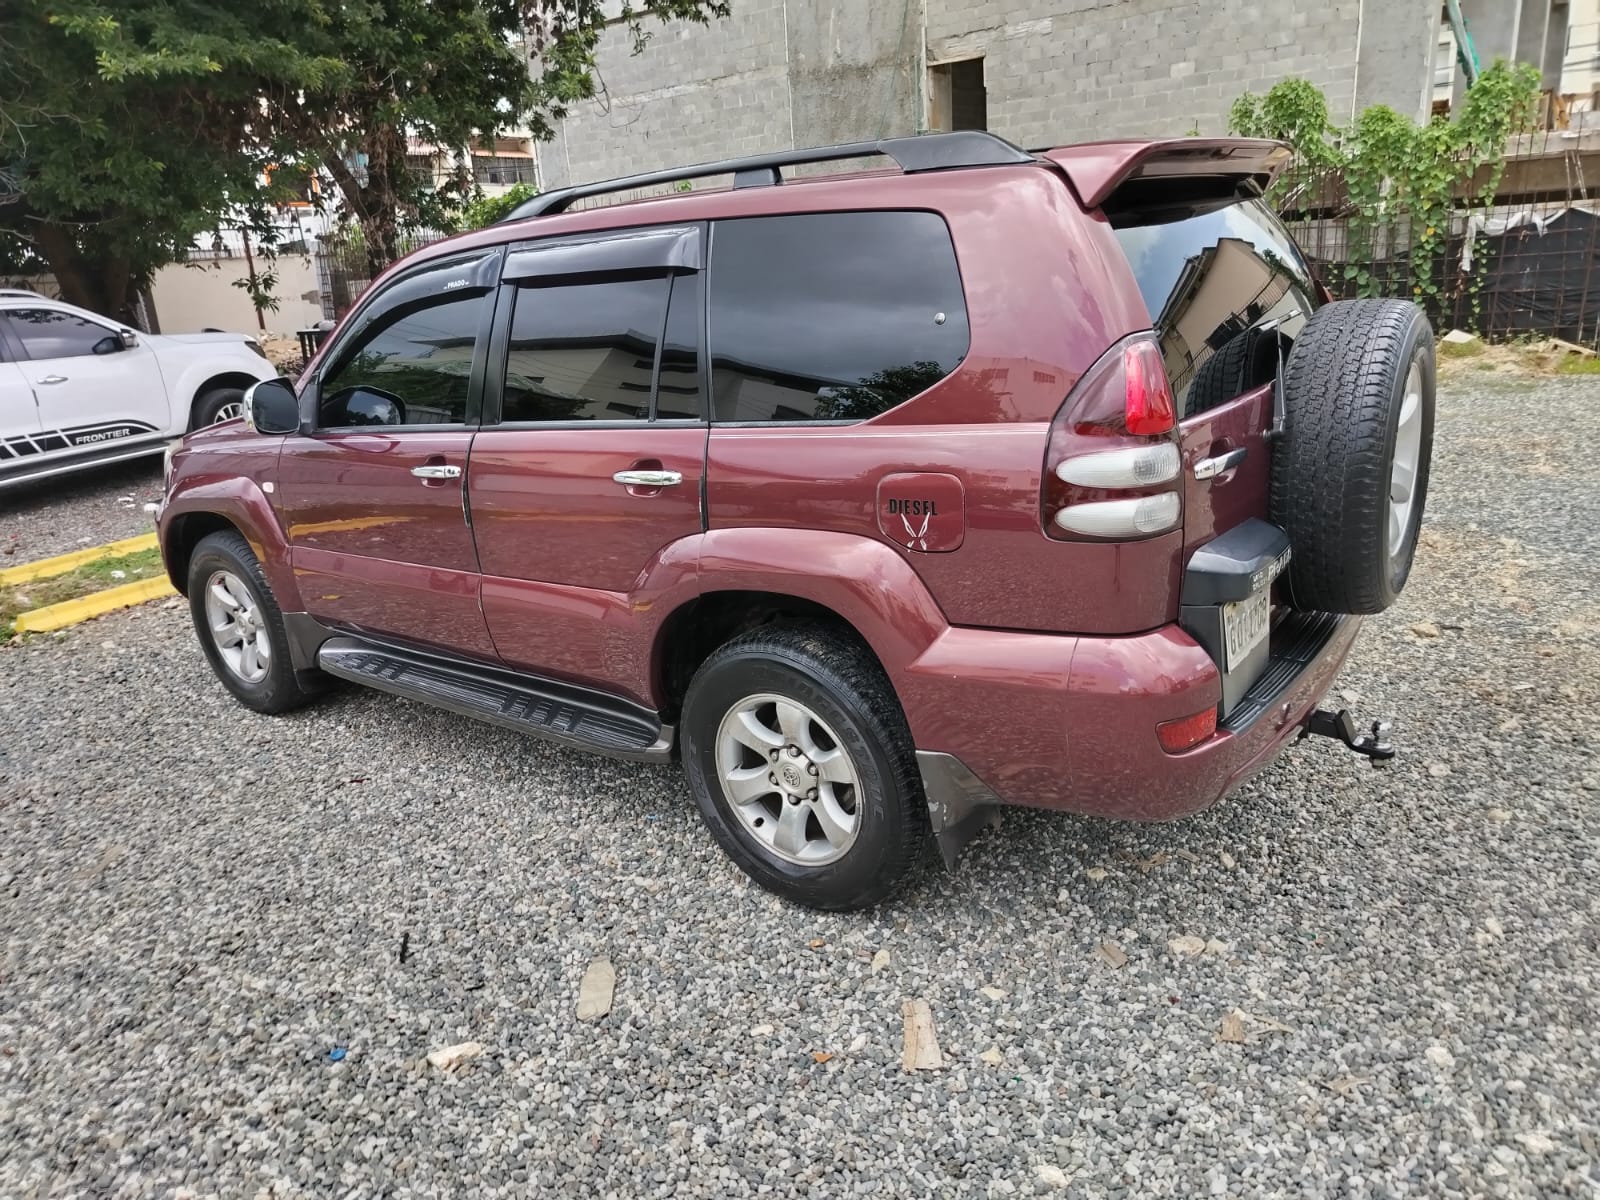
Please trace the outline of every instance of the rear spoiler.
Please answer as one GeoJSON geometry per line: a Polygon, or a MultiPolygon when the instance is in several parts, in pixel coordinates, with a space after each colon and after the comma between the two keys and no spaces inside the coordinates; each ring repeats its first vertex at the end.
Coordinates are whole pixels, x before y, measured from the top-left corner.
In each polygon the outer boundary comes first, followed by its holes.
{"type": "Polygon", "coordinates": [[[1186,192],[1196,188],[1213,193],[1231,190],[1241,198],[1260,195],[1293,154],[1285,143],[1262,139],[1224,138],[1181,138],[1152,141],[1112,141],[1083,144],[1035,152],[1062,168],[1087,209],[1101,208],[1120,191],[1154,195],[1170,190],[1162,185],[1170,182],[1172,192],[1186,192]]]}

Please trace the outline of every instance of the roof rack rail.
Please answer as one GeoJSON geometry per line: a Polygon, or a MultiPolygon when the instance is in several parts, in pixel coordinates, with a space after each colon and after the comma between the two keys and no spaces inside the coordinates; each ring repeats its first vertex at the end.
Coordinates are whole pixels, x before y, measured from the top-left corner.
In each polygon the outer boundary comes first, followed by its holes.
{"type": "Polygon", "coordinates": [[[514,209],[497,224],[565,211],[576,200],[627,190],[732,173],[735,188],[782,184],[781,167],[879,155],[890,157],[907,174],[960,168],[1018,164],[1036,161],[1034,157],[1008,141],[986,131],[968,130],[901,137],[771,153],[706,163],[571,186],[535,196],[514,209]]]}

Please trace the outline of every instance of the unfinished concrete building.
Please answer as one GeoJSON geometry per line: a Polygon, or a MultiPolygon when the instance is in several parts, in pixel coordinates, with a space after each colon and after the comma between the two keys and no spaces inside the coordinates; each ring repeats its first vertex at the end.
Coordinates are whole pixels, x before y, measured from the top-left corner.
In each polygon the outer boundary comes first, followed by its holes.
{"type": "MultiPolygon", "coordinates": [[[[1455,45],[1436,0],[826,0],[735,0],[732,17],[708,26],[655,26],[646,52],[635,56],[620,28],[601,47],[602,98],[577,107],[541,156],[546,186],[747,153],[940,129],[987,128],[1026,146],[1124,135],[1165,136],[1225,133],[1229,106],[1243,90],[1262,91],[1286,76],[1306,77],[1323,89],[1337,122],[1376,102],[1422,119],[1438,96],[1438,71],[1450,96],[1455,45]]],[[[1462,8],[1485,64],[1498,55],[1534,62],[1558,80],[1570,46],[1593,40],[1598,0],[1462,0],[1462,8]]]]}

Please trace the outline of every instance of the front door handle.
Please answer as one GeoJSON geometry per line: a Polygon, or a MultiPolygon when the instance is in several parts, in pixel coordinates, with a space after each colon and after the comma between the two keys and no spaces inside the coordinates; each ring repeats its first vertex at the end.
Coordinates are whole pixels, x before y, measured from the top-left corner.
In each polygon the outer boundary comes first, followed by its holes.
{"type": "Polygon", "coordinates": [[[630,487],[642,487],[657,488],[677,485],[682,483],[683,475],[678,471],[641,469],[618,471],[612,476],[615,483],[630,487]]]}
{"type": "Polygon", "coordinates": [[[1223,454],[1201,460],[1195,463],[1193,470],[1194,477],[1198,480],[1206,480],[1226,473],[1238,467],[1247,457],[1247,447],[1238,447],[1223,454]]]}
{"type": "Polygon", "coordinates": [[[425,464],[412,468],[411,472],[414,476],[426,480],[443,480],[460,478],[462,474],[462,468],[454,465],[425,464]]]}
{"type": "Polygon", "coordinates": [[[41,378],[38,382],[42,385],[55,385],[67,382],[67,377],[55,374],[52,374],[41,378]]]}

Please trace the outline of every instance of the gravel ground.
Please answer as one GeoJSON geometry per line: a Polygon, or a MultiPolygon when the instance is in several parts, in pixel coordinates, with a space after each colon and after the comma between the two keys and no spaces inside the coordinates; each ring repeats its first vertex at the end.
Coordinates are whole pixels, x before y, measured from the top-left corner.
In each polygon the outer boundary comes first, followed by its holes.
{"type": "Polygon", "coordinates": [[[259,718],[223,699],[176,608],[146,607],[0,653],[0,848],[0,1195],[351,1195],[1528,1196],[1600,1196],[1600,857],[1595,706],[1600,703],[1600,469],[1585,436],[1600,394],[1594,381],[1453,382],[1442,405],[1436,484],[1419,567],[1400,607],[1368,626],[1338,687],[1361,714],[1391,716],[1403,756],[1378,770],[1327,742],[1305,743],[1212,813],[1157,828],[1019,812],[978,843],[956,878],[928,867],[899,901],[866,915],[825,916],[783,905],[743,881],[701,830],[679,772],[581,757],[377,695],[350,693],[290,719],[259,718]],[[902,1002],[930,1004],[947,1068],[908,1074],[900,1068],[902,1002]],[[574,1017],[580,976],[600,954],[617,968],[614,1008],[593,1025],[574,1017]],[[427,1065],[427,1052],[471,1039],[487,1049],[452,1075],[427,1065]],[[1212,944],[1193,956],[1168,948],[1179,937],[1212,944]],[[1127,954],[1120,969],[1100,957],[1107,941],[1127,954]]]}
{"type": "Polygon", "coordinates": [[[154,528],[151,519],[143,510],[143,504],[162,498],[161,459],[159,455],[49,479],[30,485],[0,490],[0,566],[32,561],[149,532],[154,528]]]}

